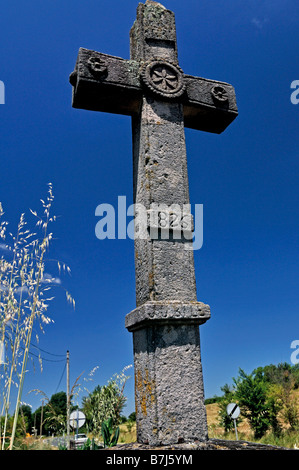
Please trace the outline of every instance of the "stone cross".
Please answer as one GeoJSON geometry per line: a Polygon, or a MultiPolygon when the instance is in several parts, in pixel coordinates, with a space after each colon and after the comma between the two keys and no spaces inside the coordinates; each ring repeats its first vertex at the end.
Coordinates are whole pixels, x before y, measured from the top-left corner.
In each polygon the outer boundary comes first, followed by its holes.
{"type": "Polygon", "coordinates": [[[175,18],[173,13],[160,4],[147,0],[145,4],[138,3],[137,16],[130,33],[130,60],[80,48],[75,69],[69,78],[73,88],[73,107],[132,116],[133,148],[134,203],[146,208],[148,217],[146,235],[135,240],[136,309],[127,315],[125,321],[126,328],[133,333],[135,380],[135,397],[137,421],[137,441],[151,445],[168,444],[208,439],[200,349],[199,326],[211,317],[209,306],[197,300],[192,243],[192,228],[191,213],[184,213],[184,207],[189,207],[189,196],[184,126],[213,133],[221,133],[238,115],[234,89],[229,84],[184,74],[178,64],[175,18]],[[187,220],[187,231],[183,230],[183,219],[187,220]],[[170,208],[163,212],[160,207],[170,208]],[[173,221],[179,221],[174,228],[173,221]]]}

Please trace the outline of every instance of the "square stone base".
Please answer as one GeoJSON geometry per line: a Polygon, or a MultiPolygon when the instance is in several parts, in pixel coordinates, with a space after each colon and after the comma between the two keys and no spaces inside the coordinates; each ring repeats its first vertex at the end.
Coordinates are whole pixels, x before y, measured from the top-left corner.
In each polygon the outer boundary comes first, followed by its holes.
{"type": "Polygon", "coordinates": [[[194,302],[193,307],[185,303],[185,314],[178,315],[178,302],[164,304],[164,315],[162,319],[162,305],[152,302],[137,309],[126,317],[126,327],[133,332],[135,377],[135,394],[137,429],[137,441],[144,444],[155,445],[173,444],[183,442],[206,441],[208,437],[201,362],[199,328],[200,318],[206,320],[209,316],[209,308],[203,304],[194,302]],[[193,318],[189,316],[193,311],[193,318]]]}

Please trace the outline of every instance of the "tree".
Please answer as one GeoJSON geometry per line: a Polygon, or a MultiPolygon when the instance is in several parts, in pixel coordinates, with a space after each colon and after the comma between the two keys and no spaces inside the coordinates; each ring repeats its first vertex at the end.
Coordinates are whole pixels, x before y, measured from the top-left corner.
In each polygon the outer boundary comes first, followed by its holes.
{"type": "Polygon", "coordinates": [[[297,401],[293,396],[292,391],[295,387],[296,378],[288,372],[285,376],[282,388],[282,404],[283,402],[282,410],[282,414],[284,419],[286,423],[290,426],[291,430],[295,430],[299,423],[299,417],[297,401]]]}
{"type": "Polygon", "coordinates": [[[298,363],[292,366],[292,374],[294,378],[294,388],[297,389],[299,388],[299,363],[298,363]]]}
{"type": "Polygon", "coordinates": [[[236,396],[243,414],[249,421],[250,425],[254,432],[254,437],[257,439],[261,438],[269,428],[271,424],[270,415],[270,408],[269,403],[267,400],[267,385],[263,377],[263,373],[260,371],[255,371],[251,374],[247,375],[242,369],[239,369],[239,374],[238,378],[234,380],[236,387],[236,396]]]}
{"type": "MultiPolygon", "coordinates": [[[[227,415],[227,413],[226,409],[228,404],[235,401],[235,390],[227,384],[225,384],[221,389],[221,390],[224,394],[219,402],[219,422],[220,426],[224,427],[225,432],[229,432],[230,431],[234,428],[234,424],[232,419],[227,415]]],[[[241,418],[237,418],[237,423],[241,422],[241,418]]]]}
{"type": "Polygon", "coordinates": [[[43,407],[43,414],[42,411],[42,407],[40,407],[34,412],[36,430],[42,429],[42,434],[48,434],[49,432],[53,433],[58,434],[62,433],[66,428],[67,403],[66,405],[67,398],[65,392],[59,392],[51,396],[50,401],[44,392],[39,391],[37,392],[42,394],[46,403],[43,407]],[[42,413],[43,415],[43,422],[41,426],[42,413]]]}
{"type": "Polygon", "coordinates": [[[66,428],[67,406],[67,398],[66,393],[62,391],[51,396],[51,398],[47,406],[45,415],[46,417],[46,429],[52,433],[59,434],[63,432],[66,428]]]}
{"type": "Polygon", "coordinates": [[[128,416],[128,420],[131,421],[136,421],[136,413],[135,411],[133,412],[128,416]]]}
{"type": "Polygon", "coordinates": [[[267,393],[268,412],[270,425],[275,436],[279,436],[281,434],[282,428],[280,423],[278,419],[278,415],[283,406],[283,402],[282,398],[283,392],[283,387],[276,383],[268,384],[267,390],[266,395],[267,393]]]}
{"type": "Polygon", "coordinates": [[[260,367],[254,371],[257,374],[263,375],[264,380],[267,384],[268,388],[268,399],[270,410],[270,418],[271,424],[274,434],[279,434],[281,430],[277,417],[278,413],[281,412],[280,415],[281,419],[294,430],[298,426],[299,420],[297,402],[293,395],[292,391],[298,387],[299,379],[299,370],[298,365],[292,366],[286,362],[284,363],[279,363],[277,366],[272,364],[264,367],[260,367]]]}
{"type": "Polygon", "coordinates": [[[61,414],[66,416],[67,412],[67,397],[65,392],[61,391],[51,396],[50,400],[49,404],[50,403],[53,409],[56,413],[57,414],[61,414]]]}
{"type": "Polygon", "coordinates": [[[21,420],[23,423],[23,428],[25,433],[30,433],[32,432],[33,422],[33,418],[31,408],[29,405],[22,405],[20,408],[20,412],[21,420]]]}
{"type": "MultiPolygon", "coordinates": [[[[0,416],[0,429],[2,434],[3,432],[4,426],[6,422],[6,430],[7,436],[10,436],[12,431],[14,416],[6,415],[8,416],[0,416]]],[[[18,438],[19,437],[24,436],[24,430],[23,421],[21,415],[19,415],[18,418],[17,423],[16,432],[15,436],[18,438]]],[[[2,450],[6,449],[9,445],[8,439],[7,442],[2,442],[3,445],[2,450]]]]}

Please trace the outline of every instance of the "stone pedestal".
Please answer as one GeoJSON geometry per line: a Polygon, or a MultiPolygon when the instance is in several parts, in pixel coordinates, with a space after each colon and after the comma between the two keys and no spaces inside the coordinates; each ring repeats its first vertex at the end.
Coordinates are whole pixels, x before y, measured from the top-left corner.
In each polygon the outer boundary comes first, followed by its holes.
{"type": "Polygon", "coordinates": [[[166,301],[156,302],[152,301],[144,304],[126,316],[126,328],[133,333],[135,378],[135,397],[137,421],[137,442],[151,445],[172,444],[184,442],[204,441],[208,439],[206,416],[204,400],[200,346],[199,325],[207,320],[210,316],[209,306],[199,302],[176,302],[166,301]]]}

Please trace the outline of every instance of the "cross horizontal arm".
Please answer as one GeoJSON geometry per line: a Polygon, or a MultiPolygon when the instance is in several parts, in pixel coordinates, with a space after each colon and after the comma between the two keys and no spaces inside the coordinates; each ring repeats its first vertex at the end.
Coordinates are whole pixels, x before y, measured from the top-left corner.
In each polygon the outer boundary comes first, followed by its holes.
{"type": "Polygon", "coordinates": [[[238,115],[235,93],[233,86],[227,83],[206,79],[188,75],[184,75],[186,91],[183,102],[184,108],[184,121],[185,127],[219,134],[224,131],[227,127],[238,115]]]}
{"type": "Polygon", "coordinates": [[[113,113],[117,114],[132,115],[138,112],[142,95],[138,71],[139,67],[139,63],[134,61],[128,61],[121,58],[81,48],[80,47],[74,71],[70,76],[70,82],[73,86],[73,99],[72,106],[76,108],[113,113]]]}
{"type": "MultiPolygon", "coordinates": [[[[80,48],[74,72],[70,76],[70,81],[73,86],[73,107],[78,108],[127,115],[133,115],[139,112],[141,100],[144,93],[149,91],[144,89],[144,85],[140,77],[140,61],[128,60],[82,48],[80,48]]],[[[222,133],[238,114],[234,88],[226,83],[183,74],[183,78],[185,90],[183,94],[179,99],[183,104],[185,127],[216,133],[222,133]]]]}

